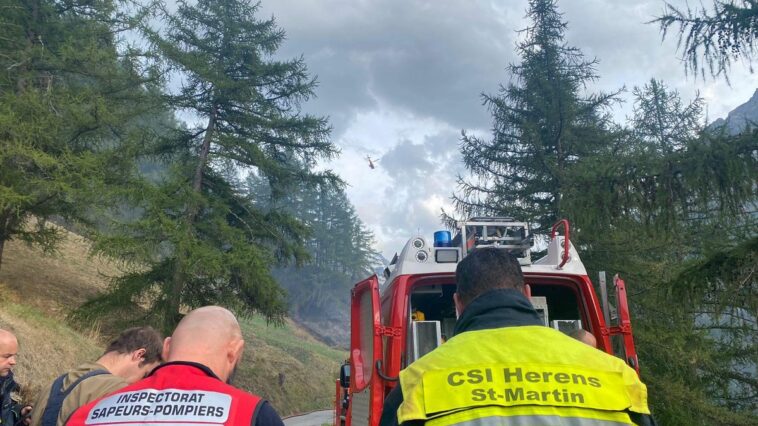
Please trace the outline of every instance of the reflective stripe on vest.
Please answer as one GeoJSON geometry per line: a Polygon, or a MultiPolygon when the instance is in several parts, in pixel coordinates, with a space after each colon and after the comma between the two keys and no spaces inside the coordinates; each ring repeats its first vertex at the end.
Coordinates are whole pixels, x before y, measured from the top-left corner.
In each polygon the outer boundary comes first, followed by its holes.
{"type": "Polygon", "coordinates": [[[604,411],[559,407],[539,407],[539,413],[535,413],[534,407],[525,406],[521,407],[495,407],[492,406],[461,411],[429,419],[424,423],[428,426],[455,426],[459,425],[474,426],[574,426],[619,426],[632,424],[627,413],[621,412],[604,411]]]}
{"type": "Polygon", "coordinates": [[[576,425],[582,424],[603,425],[632,424],[625,410],[648,414],[646,386],[639,381],[636,373],[621,360],[573,339],[555,330],[540,326],[523,326],[465,332],[454,337],[401,372],[400,377],[404,400],[398,411],[399,423],[412,420],[426,420],[429,425],[480,424],[471,422],[492,417],[492,424],[525,424],[527,418],[534,417],[537,424],[576,425]],[[541,422],[539,418],[552,418],[551,423],[541,422]],[[563,423],[555,422],[556,417],[562,419],[563,423]],[[586,419],[589,423],[576,423],[586,419]]]}
{"type": "Polygon", "coordinates": [[[526,416],[506,416],[508,417],[499,416],[479,418],[462,422],[448,424],[451,426],[501,426],[505,425],[510,426],[627,426],[631,423],[605,420],[571,417],[536,415],[530,415],[526,416]]]}

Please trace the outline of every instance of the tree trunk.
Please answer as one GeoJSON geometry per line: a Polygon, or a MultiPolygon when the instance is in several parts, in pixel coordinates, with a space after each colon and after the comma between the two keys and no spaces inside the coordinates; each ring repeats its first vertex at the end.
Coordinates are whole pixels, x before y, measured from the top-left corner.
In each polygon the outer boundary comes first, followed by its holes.
{"type": "MultiPolygon", "coordinates": [[[[186,276],[185,269],[186,264],[185,260],[188,256],[187,249],[183,247],[177,247],[177,254],[176,263],[172,280],[169,304],[169,315],[171,315],[171,322],[176,322],[179,318],[179,310],[181,303],[181,296],[185,283],[186,276]]],[[[201,147],[192,185],[194,192],[200,193],[202,189],[203,171],[209,155],[213,134],[215,129],[217,113],[215,106],[211,112],[201,147]]],[[[191,234],[195,219],[199,211],[200,206],[193,202],[189,207],[186,218],[187,232],[191,234]]]]}
{"type": "Polygon", "coordinates": [[[11,234],[11,225],[10,221],[11,213],[9,210],[4,210],[0,212],[0,271],[2,266],[3,253],[6,240],[10,238],[11,234]]]}
{"type": "Polygon", "coordinates": [[[215,129],[217,114],[215,106],[211,112],[201,148],[200,155],[193,181],[193,190],[198,193],[201,191],[202,183],[202,174],[204,167],[206,164],[210,149],[212,137],[215,129]]]}
{"type": "Polygon", "coordinates": [[[5,239],[4,237],[0,237],[0,271],[2,271],[2,263],[4,247],[5,243],[5,239]]]}

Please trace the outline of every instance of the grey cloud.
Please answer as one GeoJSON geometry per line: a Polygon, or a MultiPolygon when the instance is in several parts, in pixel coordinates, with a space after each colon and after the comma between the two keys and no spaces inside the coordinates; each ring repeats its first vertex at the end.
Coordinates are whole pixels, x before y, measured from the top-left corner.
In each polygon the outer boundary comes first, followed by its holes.
{"type": "Polygon", "coordinates": [[[382,160],[382,166],[397,183],[414,179],[420,179],[429,174],[438,174],[448,175],[461,168],[458,149],[459,134],[452,131],[444,131],[433,135],[427,135],[422,144],[415,144],[406,139],[401,141],[383,155],[382,160]]]}
{"type": "MultiPolygon", "coordinates": [[[[417,116],[434,117],[456,128],[479,129],[489,128],[491,117],[481,103],[480,93],[496,93],[499,84],[508,81],[507,65],[517,60],[514,47],[518,31],[528,24],[524,19],[527,1],[412,1],[270,0],[263,3],[264,13],[273,14],[289,38],[278,54],[288,57],[304,54],[311,71],[319,77],[318,97],[307,105],[307,110],[331,116],[337,135],[341,134],[357,111],[375,108],[378,100],[390,108],[407,110],[417,116]]],[[[589,90],[615,91],[625,84],[629,87],[643,84],[652,77],[665,79],[672,87],[686,89],[683,94],[688,96],[693,92],[676,57],[675,41],[671,37],[662,44],[657,26],[645,23],[663,10],[663,2],[659,0],[624,2],[612,0],[559,1],[559,8],[570,23],[566,36],[569,44],[580,48],[588,58],[598,57],[600,78],[589,90]]],[[[626,107],[616,114],[622,120],[626,107]]]]}
{"type": "MultiPolygon", "coordinates": [[[[364,175],[353,171],[351,197],[363,209],[372,211],[366,223],[376,230],[381,243],[413,234],[420,226],[425,232],[438,227],[437,215],[422,203],[432,195],[447,200],[453,192],[457,173],[464,173],[457,147],[460,128],[488,137],[492,118],[481,102],[480,93],[496,93],[499,83],[508,83],[507,64],[518,61],[514,47],[518,31],[529,24],[524,18],[528,0],[384,0],[263,0],[260,17],[274,16],[288,37],[276,56],[282,58],[304,57],[312,75],[318,75],[317,97],[303,105],[306,112],[329,116],[334,127],[333,138],[355,157],[383,155],[379,166],[386,174],[364,175]],[[381,117],[367,125],[364,119],[367,114],[381,117]],[[418,130],[413,138],[404,133],[410,126],[418,130]],[[381,190],[370,180],[382,176],[381,190]],[[394,123],[381,122],[385,116],[394,123]]],[[[645,84],[651,77],[662,79],[689,101],[697,89],[703,89],[713,113],[729,110],[745,100],[755,88],[755,78],[735,69],[732,89],[721,83],[703,82],[684,75],[684,67],[677,57],[675,37],[662,42],[657,25],[644,24],[663,11],[664,0],[560,0],[558,5],[568,23],[567,43],[582,50],[588,58],[597,57],[599,80],[588,86],[588,91],[608,91],[645,84]],[[742,96],[740,87],[748,87],[742,96]]],[[[631,108],[630,102],[615,110],[616,120],[621,121],[631,108]]],[[[676,5],[684,5],[686,0],[673,0],[676,5]]]]}
{"type": "Polygon", "coordinates": [[[402,140],[382,157],[382,166],[392,180],[392,185],[384,191],[386,213],[382,225],[388,233],[396,233],[405,230],[408,237],[419,230],[427,234],[440,226],[439,219],[440,211],[427,208],[424,204],[430,197],[435,196],[446,199],[452,195],[457,174],[463,172],[458,149],[458,132],[447,130],[425,137],[423,143],[415,144],[407,140],[402,140]]]}
{"type": "Polygon", "coordinates": [[[432,164],[428,157],[429,153],[425,145],[415,144],[408,140],[403,140],[382,156],[382,166],[387,172],[397,183],[410,182],[421,178],[423,174],[431,170],[432,164]]]}
{"type": "MultiPolygon", "coordinates": [[[[508,82],[507,65],[518,60],[513,50],[517,32],[528,24],[524,19],[527,1],[463,0],[436,1],[406,0],[263,0],[260,17],[273,16],[288,35],[277,56],[288,58],[304,55],[312,74],[318,76],[317,97],[305,104],[305,111],[330,116],[337,137],[348,128],[356,113],[378,107],[378,100],[388,108],[404,109],[420,117],[433,117],[459,129],[484,129],[489,127],[492,118],[481,104],[480,93],[495,93],[499,83],[508,82]]],[[[674,33],[662,43],[657,25],[646,23],[664,11],[664,0],[591,0],[573,1],[563,0],[558,5],[568,23],[567,40],[570,45],[578,47],[589,57],[598,57],[600,78],[589,89],[611,91],[626,86],[642,85],[652,77],[660,78],[690,98],[701,85],[692,77],[686,78],[677,53],[674,33]]],[[[726,99],[713,99],[712,110],[727,111],[736,105],[720,106],[736,97],[731,95],[726,99]]],[[[629,108],[628,104],[615,114],[619,120],[629,108]]],[[[670,0],[676,6],[686,6],[686,0],[670,0]]]]}
{"type": "Polygon", "coordinates": [[[488,114],[481,105],[480,93],[493,91],[505,76],[505,68],[512,59],[514,28],[503,23],[523,15],[525,4],[519,1],[519,7],[499,10],[484,1],[417,2],[400,0],[379,2],[360,1],[353,2],[276,0],[262,4],[266,12],[273,13],[288,35],[288,40],[279,52],[283,57],[305,53],[310,69],[320,77],[319,97],[308,109],[328,111],[330,115],[341,114],[336,126],[339,130],[355,109],[372,105],[375,97],[384,100],[392,107],[406,109],[420,116],[433,116],[458,128],[485,127],[489,122],[488,114]]]}

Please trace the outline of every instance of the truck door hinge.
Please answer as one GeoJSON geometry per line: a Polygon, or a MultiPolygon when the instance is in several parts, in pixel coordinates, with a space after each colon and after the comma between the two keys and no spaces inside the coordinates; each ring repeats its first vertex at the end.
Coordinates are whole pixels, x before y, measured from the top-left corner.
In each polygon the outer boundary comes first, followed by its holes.
{"type": "Polygon", "coordinates": [[[613,334],[618,334],[631,335],[632,333],[632,329],[630,325],[626,324],[618,326],[614,326],[610,328],[610,333],[613,334]]]}
{"type": "Polygon", "coordinates": [[[401,337],[401,328],[398,327],[380,326],[375,329],[375,333],[377,336],[398,338],[401,337]]]}

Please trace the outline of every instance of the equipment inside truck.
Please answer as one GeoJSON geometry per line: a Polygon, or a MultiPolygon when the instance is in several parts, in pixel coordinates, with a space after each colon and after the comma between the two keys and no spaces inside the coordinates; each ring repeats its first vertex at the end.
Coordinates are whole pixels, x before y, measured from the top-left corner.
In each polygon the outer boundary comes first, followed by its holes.
{"type": "Polygon", "coordinates": [[[587,322],[582,320],[582,316],[579,309],[582,305],[578,297],[576,289],[568,285],[533,282],[530,286],[533,305],[537,308],[543,318],[545,325],[559,330],[569,335],[578,328],[582,328],[582,324],[587,322]],[[544,304],[544,312],[540,312],[539,305],[544,304]]]}
{"type": "Polygon", "coordinates": [[[406,359],[415,360],[434,349],[452,336],[456,319],[453,297],[456,288],[454,283],[448,282],[443,284],[423,285],[414,287],[411,293],[409,311],[409,317],[410,325],[408,335],[406,359]]]}

